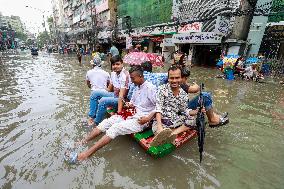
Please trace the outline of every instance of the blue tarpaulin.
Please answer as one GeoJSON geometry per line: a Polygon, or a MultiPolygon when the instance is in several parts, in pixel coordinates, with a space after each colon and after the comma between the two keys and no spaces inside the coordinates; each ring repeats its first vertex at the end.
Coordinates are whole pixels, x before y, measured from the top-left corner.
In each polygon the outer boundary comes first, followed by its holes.
{"type": "Polygon", "coordinates": [[[259,61],[260,60],[256,57],[251,57],[247,59],[246,58],[245,64],[248,65],[255,63],[258,63],[259,61]]]}

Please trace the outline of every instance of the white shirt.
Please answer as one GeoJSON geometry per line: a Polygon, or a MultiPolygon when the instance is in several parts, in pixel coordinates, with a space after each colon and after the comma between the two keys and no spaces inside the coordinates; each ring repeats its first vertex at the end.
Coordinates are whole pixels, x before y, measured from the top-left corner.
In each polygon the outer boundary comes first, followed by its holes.
{"type": "Polygon", "coordinates": [[[129,72],[123,68],[121,72],[118,74],[115,72],[111,72],[111,78],[110,83],[113,85],[114,89],[114,94],[117,98],[118,97],[120,89],[124,88],[127,89],[128,89],[130,79],[129,74],[129,72]]]}
{"type": "Polygon", "coordinates": [[[106,89],[107,87],[107,83],[110,79],[110,74],[102,69],[103,68],[98,67],[94,67],[93,69],[88,71],[86,75],[86,80],[90,81],[92,91],[96,89],[106,89]]]}
{"type": "Polygon", "coordinates": [[[154,111],[156,106],[156,87],[151,83],[147,81],[146,81],[140,86],[135,88],[132,97],[130,101],[135,107],[136,109],[136,114],[132,117],[139,117],[147,115],[154,111]]]}
{"type": "Polygon", "coordinates": [[[244,75],[248,77],[253,77],[253,70],[252,66],[247,66],[249,67],[245,68],[245,72],[244,75]]]}

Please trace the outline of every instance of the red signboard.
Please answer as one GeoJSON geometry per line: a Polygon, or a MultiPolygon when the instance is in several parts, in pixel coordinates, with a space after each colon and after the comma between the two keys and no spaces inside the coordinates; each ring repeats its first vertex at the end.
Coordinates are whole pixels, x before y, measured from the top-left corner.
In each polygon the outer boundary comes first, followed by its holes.
{"type": "Polygon", "coordinates": [[[194,22],[196,23],[189,24],[183,25],[185,26],[180,26],[178,30],[178,33],[186,33],[197,32],[201,32],[202,27],[202,23],[198,22],[194,22]]]}

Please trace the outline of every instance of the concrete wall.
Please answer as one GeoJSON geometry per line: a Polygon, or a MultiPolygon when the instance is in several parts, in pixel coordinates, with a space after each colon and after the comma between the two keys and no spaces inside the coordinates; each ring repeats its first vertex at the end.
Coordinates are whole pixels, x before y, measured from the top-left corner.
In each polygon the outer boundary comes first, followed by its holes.
{"type": "Polygon", "coordinates": [[[240,47],[240,45],[236,45],[231,47],[230,47],[227,53],[229,55],[238,55],[240,50],[241,45],[240,47]]]}
{"type": "MultiPolygon", "coordinates": [[[[229,37],[232,39],[242,40],[246,40],[248,35],[249,30],[251,21],[252,21],[252,16],[249,16],[245,15],[243,16],[237,16],[235,19],[235,21],[231,36],[229,37]]],[[[247,0],[244,0],[240,6],[240,9],[243,10],[247,10],[251,8],[247,0]]]]}
{"type": "MultiPolygon", "coordinates": [[[[251,23],[249,32],[247,40],[251,46],[250,46],[248,54],[250,56],[257,55],[259,51],[260,46],[263,38],[266,26],[268,20],[268,16],[254,16],[251,23]]],[[[257,5],[258,6],[268,3],[270,3],[273,1],[271,0],[258,0],[257,5]]]]}

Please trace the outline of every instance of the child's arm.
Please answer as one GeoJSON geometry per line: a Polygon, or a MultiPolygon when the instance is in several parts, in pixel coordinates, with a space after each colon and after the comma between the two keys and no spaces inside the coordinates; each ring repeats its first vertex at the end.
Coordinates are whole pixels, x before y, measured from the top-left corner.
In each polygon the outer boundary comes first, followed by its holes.
{"type": "MultiPolygon", "coordinates": [[[[192,116],[196,116],[199,110],[199,108],[195,109],[197,110],[188,109],[187,111],[187,115],[192,116]]],[[[204,106],[201,111],[204,113],[206,113],[206,110],[204,106]]]]}

